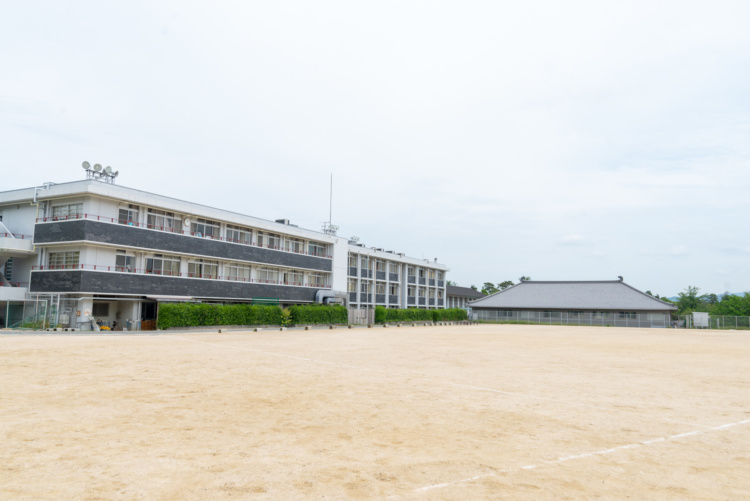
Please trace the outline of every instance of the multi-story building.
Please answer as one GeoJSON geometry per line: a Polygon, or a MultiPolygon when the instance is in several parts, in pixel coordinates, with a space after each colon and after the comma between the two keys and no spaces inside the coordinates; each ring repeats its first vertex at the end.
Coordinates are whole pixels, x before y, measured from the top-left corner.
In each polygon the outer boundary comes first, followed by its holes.
{"type": "Polygon", "coordinates": [[[340,299],[354,309],[373,306],[444,308],[446,266],[376,249],[369,249],[334,234],[300,228],[285,220],[271,221],[120,186],[91,177],[87,180],[0,192],[0,316],[7,327],[19,318],[18,304],[38,298],[58,307],[56,324],[83,329],[95,318],[106,324],[142,321],[142,328],[152,327],[160,301],[236,302],[286,305],[340,299]]]}

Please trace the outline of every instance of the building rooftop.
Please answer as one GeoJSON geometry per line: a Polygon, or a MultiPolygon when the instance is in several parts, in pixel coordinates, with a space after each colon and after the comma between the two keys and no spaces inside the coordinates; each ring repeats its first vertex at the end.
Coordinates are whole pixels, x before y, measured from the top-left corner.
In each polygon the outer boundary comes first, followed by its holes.
{"type": "Polygon", "coordinates": [[[634,310],[661,310],[666,311],[675,310],[676,306],[657,299],[636,289],[620,280],[613,281],[525,281],[489,296],[469,303],[472,308],[545,309],[634,310]]]}
{"type": "Polygon", "coordinates": [[[486,297],[482,293],[469,287],[451,286],[450,285],[446,287],[446,296],[457,296],[473,298],[479,298],[486,297]]]}

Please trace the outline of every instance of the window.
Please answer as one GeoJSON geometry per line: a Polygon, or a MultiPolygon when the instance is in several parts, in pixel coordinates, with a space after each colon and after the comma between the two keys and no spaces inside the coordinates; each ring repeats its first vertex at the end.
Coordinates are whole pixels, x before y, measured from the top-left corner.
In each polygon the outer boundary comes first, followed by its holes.
{"type": "Polygon", "coordinates": [[[407,275],[410,277],[414,277],[415,275],[415,271],[414,267],[410,266],[408,266],[407,271],[407,275]]]}
{"type": "Polygon", "coordinates": [[[225,271],[226,279],[232,281],[250,281],[251,271],[251,267],[248,265],[234,263],[230,263],[225,265],[225,271]]]}
{"type": "Polygon", "coordinates": [[[199,218],[191,223],[191,232],[196,236],[210,238],[219,238],[220,234],[220,226],[218,222],[199,218]]]}
{"type": "Polygon", "coordinates": [[[407,293],[408,293],[408,297],[415,297],[416,295],[416,287],[412,286],[408,286],[407,293]]]}
{"type": "Polygon", "coordinates": [[[371,292],[371,284],[368,282],[363,282],[361,283],[361,287],[360,289],[361,293],[367,294],[371,292]]]}
{"type": "Polygon", "coordinates": [[[348,255],[349,267],[354,268],[358,267],[357,266],[357,256],[354,254],[350,254],[348,255]]]}
{"type": "Polygon", "coordinates": [[[258,246],[265,247],[275,249],[280,249],[281,239],[280,235],[278,234],[267,232],[258,231],[258,246]]]}
{"type": "Polygon", "coordinates": [[[285,250],[291,252],[298,253],[302,253],[304,246],[304,242],[299,239],[290,237],[286,237],[284,241],[285,245],[285,250]]]}
{"type": "Polygon", "coordinates": [[[380,260],[376,260],[375,263],[376,271],[381,272],[385,272],[385,262],[380,260]]]}
{"type": "Polygon", "coordinates": [[[303,272],[298,270],[285,270],[283,273],[283,283],[289,285],[303,285],[304,281],[303,272]]]}
{"type": "Polygon", "coordinates": [[[52,216],[54,220],[63,219],[61,220],[70,219],[76,219],[80,217],[83,213],[83,205],[81,202],[76,204],[72,204],[56,206],[52,208],[52,216]]]}
{"type": "Polygon", "coordinates": [[[79,259],[80,255],[79,251],[71,251],[67,252],[49,252],[48,263],[51,269],[70,269],[77,268],[79,264],[79,259]]]}
{"type": "Polygon", "coordinates": [[[146,274],[154,274],[172,276],[179,276],[180,259],[178,256],[174,256],[158,254],[155,255],[146,259],[146,274]]]}
{"type": "Polygon", "coordinates": [[[443,299],[443,293],[444,293],[443,289],[438,289],[438,299],[443,299]]]}
{"type": "Polygon", "coordinates": [[[235,243],[239,243],[248,245],[252,243],[252,230],[245,228],[237,226],[231,225],[227,225],[226,230],[225,237],[227,241],[235,243]]]}
{"type": "Polygon", "coordinates": [[[385,295],[385,283],[379,282],[380,283],[376,283],[376,294],[385,295]]]}
{"type": "Polygon", "coordinates": [[[544,317],[542,318],[560,318],[561,316],[561,312],[557,311],[544,311],[542,316],[544,317]]]}
{"type": "Polygon", "coordinates": [[[428,293],[429,295],[427,296],[431,299],[434,299],[435,297],[435,289],[430,288],[428,293]]]}
{"type": "Polygon", "coordinates": [[[218,262],[207,260],[200,259],[188,262],[188,276],[193,278],[218,279],[218,262]]]}
{"type": "Polygon", "coordinates": [[[430,280],[434,280],[436,275],[436,274],[435,270],[430,269],[428,273],[429,273],[428,279],[429,278],[430,280]]]}
{"type": "Polygon", "coordinates": [[[425,270],[423,268],[419,268],[418,271],[418,275],[420,279],[425,278],[425,270]]]}
{"type": "Polygon", "coordinates": [[[174,213],[153,209],[148,209],[147,218],[147,227],[153,229],[172,232],[180,230],[180,221],[178,217],[176,217],[174,213]]]}
{"type": "Polygon", "coordinates": [[[595,319],[605,319],[609,317],[609,312],[601,311],[596,311],[592,313],[592,318],[595,319]]]}
{"type": "Polygon", "coordinates": [[[308,242],[308,254],[315,256],[324,257],[327,255],[327,246],[323,244],[316,242],[308,242]]]}
{"type": "Polygon", "coordinates": [[[278,283],[279,277],[279,270],[275,268],[262,267],[258,269],[258,281],[265,283],[278,283]]]}
{"type": "Polygon", "coordinates": [[[420,298],[424,298],[426,293],[425,289],[424,287],[420,287],[418,293],[420,298]]]}
{"type": "Polygon", "coordinates": [[[7,281],[12,281],[13,258],[11,257],[6,261],[4,271],[4,276],[7,281]]]}
{"type": "Polygon", "coordinates": [[[440,271],[438,271],[437,275],[437,279],[440,281],[442,281],[444,278],[444,272],[440,271]]]}
{"type": "Polygon", "coordinates": [[[399,286],[396,284],[389,284],[389,294],[392,295],[398,295],[399,291],[399,286]]]}
{"type": "Polygon", "coordinates": [[[125,254],[127,252],[123,250],[117,250],[115,263],[116,271],[122,272],[126,272],[130,273],[134,272],[135,256],[125,254]]]}
{"type": "Polygon", "coordinates": [[[109,309],[110,303],[93,303],[92,308],[92,316],[97,317],[109,317],[109,309]]]}
{"type": "Polygon", "coordinates": [[[400,267],[399,263],[394,262],[390,262],[389,265],[389,273],[398,274],[399,272],[400,267]]]}
{"type": "Polygon", "coordinates": [[[348,279],[347,290],[351,293],[356,293],[357,286],[357,281],[354,279],[348,279]]]}
{"type": "Polygon", "coordinates": [[[362,256],[361,259],[361,269],[366,270],[371,269],[370,266],[370,262],[368,257],[366,256],[362,256]]]}
{"type": "Polygon", "coordinates": [[[577,310],[573,311],[568,311],[568,316],[571,318],[581,318],[583,315],[583,311],[577,310]]]}
{"type": "Polygon", "coordinates": [[[134,225],[138,224],[138,206],[130,204],[126,207],[119,207],[118,220],[119,224],[134,225]]]}
{"type": "Polygon", "coordinates": [[[326,284],[326,275],[319,273],[310,273],[308,276],[308,285],[318,287],[324,287],[326,284]]]}
{"type": "Polygon", "coordinates": [[[636,312],[619,312],[619,318],[622,319],[635,319],[638,317],[637,316],[636,312]]]}

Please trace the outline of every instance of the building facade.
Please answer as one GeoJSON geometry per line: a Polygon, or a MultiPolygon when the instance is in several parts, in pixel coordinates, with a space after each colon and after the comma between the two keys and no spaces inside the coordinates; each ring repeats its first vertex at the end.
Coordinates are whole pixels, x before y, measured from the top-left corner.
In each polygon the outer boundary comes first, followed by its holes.
{"type": "Polygon", "coordinates": [[[481,321],[504,321],[528,323],[587,325],[627,327],[669,327],[671,323],[671,313],[677,309],[673,304],[662,301],[642,292],[627,284],[620,278],[614,281],[523,281],[509,288],[470,303],[473,319],[481,321]]]}
{"type": "Polygon", "coordinates": [[[443,308],[445,266],[357,245],[337,235],[300,228],[285,220],[270,221],[95,180],[87,180],[0,192],[0,309],[8,326],[20,301],[41,298],[58,308],[56,325],[83,329],[95,318],[106,325],[140,321],[146,329],[155,320],[160,301],[236,302],[289,305],[333,300],[359,308],[372,306],[443,308]],[[409,286],[412,271],[430,277],[413,296],[431,298],[435,301],[410,301],[409,286]],[[350,293],[350,278],[358,280],[354,296],[350,293]],[[352,256],[356,256],[356,276],[351,277],[352,256]]]}
{"type": "Polygon", "coordinates": [[[484,297],[484,294],[472,288],[456,286],[447,286],[447,308],[456,308],[469,309],[469,302],[484,297]]]}

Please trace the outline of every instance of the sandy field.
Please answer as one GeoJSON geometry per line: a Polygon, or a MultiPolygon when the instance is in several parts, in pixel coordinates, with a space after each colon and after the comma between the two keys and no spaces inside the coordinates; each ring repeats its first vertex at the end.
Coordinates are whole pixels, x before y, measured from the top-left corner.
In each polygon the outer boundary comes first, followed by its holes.
{"type": "Polygon", "coordinates": [[[269,332],[248,332],[139,335],[0,335],[0,499],[418,499],[750,499],[750,332],[490,325],[269,332]]]}

